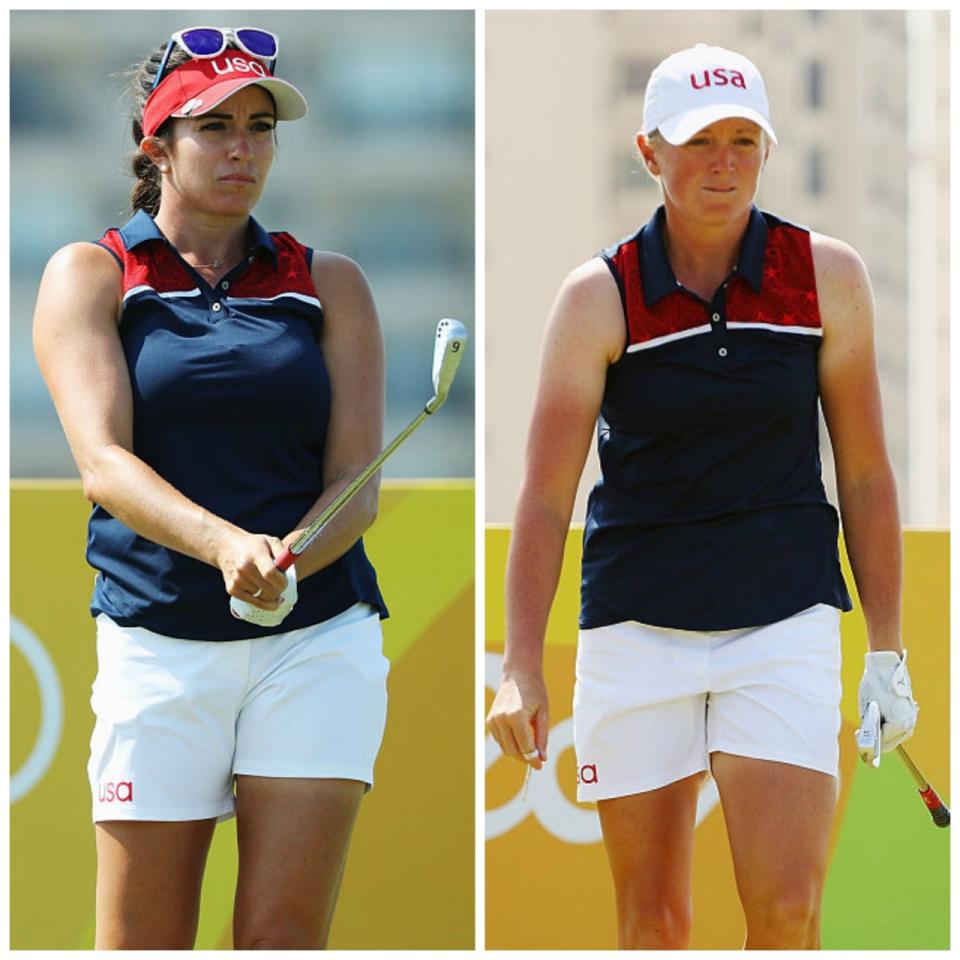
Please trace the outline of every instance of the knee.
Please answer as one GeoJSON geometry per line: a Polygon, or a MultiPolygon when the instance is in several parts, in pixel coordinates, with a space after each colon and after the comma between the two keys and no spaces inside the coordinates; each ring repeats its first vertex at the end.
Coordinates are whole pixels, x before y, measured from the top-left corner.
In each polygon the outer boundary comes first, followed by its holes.
{"type": "Polygon", "coordinates": [[[689,943],[692,919],[691,904],[663,899],[646,903],[634,903],[621,908],[619,920],[619,945],[621,949],[685,949],[689,943]]]}
{"type": "Polygon", "coordinates": [[[819,938],[820,904],[819,892],[801,886],[778,891],[746,911],[748,943],[752,946],[776,949],[801,948],[815,945],[819,938]]]}
{"type": "Polygon", "coordinates": [[[317,950],[326,949],[326,937],[313,927],[293,921],[274,920],[269,922],[255,924],[239,931],[235,934],[234,950],[317,950]]]}

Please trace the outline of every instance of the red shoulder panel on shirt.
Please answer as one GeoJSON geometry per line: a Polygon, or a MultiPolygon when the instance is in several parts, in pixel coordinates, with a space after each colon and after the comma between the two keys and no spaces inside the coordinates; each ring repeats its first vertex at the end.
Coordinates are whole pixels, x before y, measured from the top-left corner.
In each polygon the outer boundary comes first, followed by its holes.
{"type": "Polygon", "coordinates": [[[123,290],[124,296],[135,288],[142,286],[151,287],[159,293],[166,293],[196,289],[196,282],[175,253],[163,242],[141,243],[132,250],[126,249],[119,230],[111,229],[97,242],[119,255],[123,265],[123,290]]]}
{"type": "Polygon", "coordinates": [[[308,248],[298,242],[288,233],[281,232],[271,234],[277,255],[277,265],[275,269],[271,258],[265,252],[258,255],[248,271],[233,285],[230,295],[240,297],[272,297],[287,293],[296,293],[313,298],[317,297],[306,258],[308,248]]]}
{"type": "MultiPolygon", "coordinates": [[[[765,249],[761,286],[758,292],[743,276],[735,276],[728,286],[725,306],[726,322],[733,324],[761,324],[766,327],[817,329],[821,327],[809,231],[782,222],[770,228],[765,249]]],[[[629,345],[645,344],[709,325],[710,319],[703,303],[680,290],[667,294],[648,307],[644,299],[637,243],[632,239],[621,244],[612,259],[623,281],[629,345]]]]}
{"type": "Polygon", "coordinates": [[[770,229],[767,240],[760,291],[756,291],[750,284],[743,282],[731,285],[727,301],[727,321],[743,323],[757,323],[775,327],[817,329],[821,327],[809,232],[785,223],[770,229]]]}

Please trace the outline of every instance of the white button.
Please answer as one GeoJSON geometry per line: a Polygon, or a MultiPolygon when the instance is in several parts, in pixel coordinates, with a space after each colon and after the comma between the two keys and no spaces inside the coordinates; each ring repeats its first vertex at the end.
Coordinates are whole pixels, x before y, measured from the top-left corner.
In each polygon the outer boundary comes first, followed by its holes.
{"type": "Polygon", "coordinates": [[[719,355],[723,357],[727,356],[727,350],[725,347],[721,347],[718,351],[719,355]]]}
{"type": "Polygon", "coordinates": [[[221,309],[221,305],[219,302],[215,302],[212,306],[212,310],[215,312],[219,312],[221,309]]]}
{"type": "Polygon", "coordinates": [[[226,290],[229,288],[229,284],[227,281],[223,281],[220,285],[222,290],[226,290]]]}
{"type": "Polygon", "coordinates": [[[711,318],[714,323],[719,322],[720,318],[720,316],[718,313],[714,313],[711,318]]]}

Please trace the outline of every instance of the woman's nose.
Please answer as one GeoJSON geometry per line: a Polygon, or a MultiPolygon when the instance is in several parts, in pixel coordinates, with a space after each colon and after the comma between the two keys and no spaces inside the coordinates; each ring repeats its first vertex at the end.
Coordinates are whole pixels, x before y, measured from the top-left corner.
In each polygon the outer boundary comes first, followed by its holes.
{"type": "Polygon", "coordinates": [[[713,159],[713,166],[717,169],[732,169],[734,164],[734,153],[731,147],[723,145],[716,149],[713,159]]]}
{"type": "Polygon", "coordinates": [[[246,132],[240,131],[231,139],[230,146],[230,151],[232,157],[245,158],[249,156],[251,152],[250,145],[246,132]]]}

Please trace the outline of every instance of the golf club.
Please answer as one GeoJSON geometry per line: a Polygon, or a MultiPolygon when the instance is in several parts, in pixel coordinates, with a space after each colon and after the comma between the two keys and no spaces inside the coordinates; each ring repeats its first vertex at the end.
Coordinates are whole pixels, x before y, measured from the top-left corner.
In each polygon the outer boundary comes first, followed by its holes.
{"type": "MultiPolygon", "coordinates": [[[[432,369],[433,394],[419,414],[370,462],[348,484],[280,555],[276,560],[277,569],[287,571],[316,538],[324,527],[353,497],[377,471],[388,457],[431,415],[441,408],[445,401],[461,361],[468,335],[463,323],[453,319],[442,319],[437,326],[432,369]]],[[[263,613],[269,621],[269,613],[236,598],[231,598],[230,605],[235,614],[249,620],[252,612],[263,613]]]]}
{"type": "Polygon", "coordinates": [[[284,571],[295,562],[297,556],[305,551],[315,539],[324,525],[341,510],[382,465],[387,458],[420,426],[427,416],[432,415],[444,404],[463,355],[463,351],[468,335],[463,323],[453,319],[442,319],[437,326],[433,363],[433,380],[434,394],[426,403],[423,410],[365,467],[357,475],[283,553],[277,558],[276,567],[284,571]]]}
{"type": "MultiPolygon", "coordinates": [[[[879,706],[874,700],[866,704],[860,727],[856,732],[857,749],[862,760],[874,767],[880,767],[881,751],[881,716],[879,706]]],[[[939,827],[948,827],[950,823],[950,811],[910,757],[903,744],[899,744],[895,749],[908,769],[918,788],[920,796],[927,807],[935,824],[939,827]]]]}

